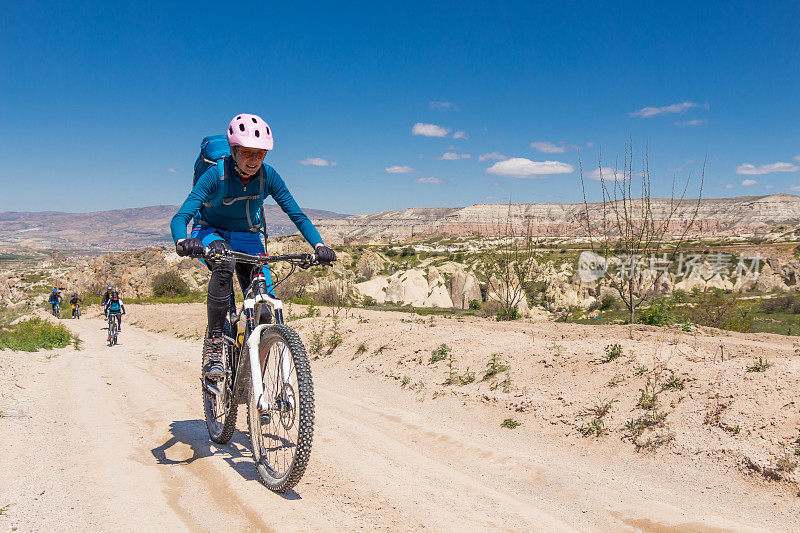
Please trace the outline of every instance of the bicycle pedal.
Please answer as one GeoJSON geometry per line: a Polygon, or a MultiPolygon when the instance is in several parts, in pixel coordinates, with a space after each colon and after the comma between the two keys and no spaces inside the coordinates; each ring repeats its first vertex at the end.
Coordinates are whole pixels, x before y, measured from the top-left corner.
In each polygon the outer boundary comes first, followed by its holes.
{"type": "Polygon", "coordinates": [[[267,425],[270,423],[271,419],[271,413],[269,412],[261,412],[259,416],[260,416],[260,421],[261,425],[267,425]]]}

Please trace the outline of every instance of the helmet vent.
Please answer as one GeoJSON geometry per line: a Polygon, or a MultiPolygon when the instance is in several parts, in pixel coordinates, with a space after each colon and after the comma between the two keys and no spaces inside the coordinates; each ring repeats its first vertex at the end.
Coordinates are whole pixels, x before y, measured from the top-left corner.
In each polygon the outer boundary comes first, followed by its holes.
{"type": "Polygon", "coordinates": [[[253,122],[253,123],[257,123],[257,122],[256,118],[252,117],[251,118],[253,122]]]}
{"type": "Polygon", "coordinates": [[[229,132],[231,135],[235,132],[233,132],[233,128],[231,127],[229,127],[229,132]]]}
{"type": "Polygon", "coordinates": [[[239,124],[239,127],[240,131],[244,132],[245,130],[245,128],[243,124],[239,124]]]}
{"type": "Polygon", "coordinates": [[[270,133],[269,127],[267,125],[266,130],[267,135],[271,134],[270,133]]]}
{"type": "Polygon", "coordinates": [[[236,120],[240,120],[241,119],[241,115],[239,116],[238,117],[237,115],[236,120]]]}
{"type": "Polygon", "coordinates": [[[254,133],[255,137],[260,137],[260,132],[259,130],[255,130],[254,133]]]}

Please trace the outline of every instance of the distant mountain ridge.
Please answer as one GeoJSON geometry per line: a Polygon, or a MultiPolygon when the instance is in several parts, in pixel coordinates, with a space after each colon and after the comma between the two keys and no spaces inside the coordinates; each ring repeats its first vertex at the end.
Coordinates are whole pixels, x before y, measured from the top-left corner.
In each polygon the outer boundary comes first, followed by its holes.
{"type": "MultiPolygon", "coordinates": [[[[534,235],[545,237],[580,237],[585,235],[585,205],[580,203],[475,204],[465,207],[444,208],[440,207],[430,208],[415,207],[399,211],[388,211],[320,221],[317,226],[327,243],[418,239],[439,236],[463,236],[475,234],[489,235],[497,233],[498,228],[508,222],[520,232],[529,222],[534,235]]],[[[701,199],[696,222],[691,234],[699,236],[730,236],[754,233],[781,226],[791,228],[800,224],[800,196],[788,194],[701,199]]],[[[691,219],[691,215],[697,205],[697,199],[685,199],[671,219],[668,234],[680,234],[691,219]]],[[[650,201],[655,220],[664,220],[670,209],[670,199],[654,199],[650,201]]],[[[593,224],[597,224],[602,217],[602,203],[589,203],[588,207],[593,224]]]]}
{"type": "MultiPolygon", "coordinates": [[[[528,204],[475,204],[464,207],[415,207],[402,210],[350,216],[322,210],[304,209],[328,243],[394,241],[444,236],[486,235],[496,233],[497,228],[508,221],[518,229],[530,222],[534,235],[549,237],[578,237],[584,235],[585,208],[583,203],[532,203],[528,204]]],[[[148,207],[86,213],[40,212],[0,212],[0,250],[17,247],[72,250],[111,250],[136,249],[156,245],[172,245],[169,223],[178,206],[161,205],[148,207]]],[[[700,236],[730,236],[752,234],[780,227],[790,230],[800,225],[800,196],[785,194],[775,195],[701,199],[694,234],[700,236]]],[[[297,229],[277,205],[265,205],[268,233],[273,236],[292,234],[297,229]]],[[[685,200],[672,219],[670,232],[679,233],[690,218],[697,200],[685,200]]],[[[663,218],[670,208],[669,200],[653,198],[651,207],[656,219],[663,218]]],[[[589,203],[591,219],[596,223],[602,214],[602,204],[589,203]]]]}
{"type": "MultiPolygon", "coordinates": [[[[49,211],[41,212],[0,212],[0,249],[21,247],[39,249],[88,250],[115,250],[138,249],[149,246],[171,244],[172,240],[169,228],[169,222],[180,207],[168,205],[82,213],[73,213],[49,211]]],[[[277,205],[265,205],[268,234],[276,236],[290,234],[296,231],[295,226],[277,205]]],[[[339,213],[313,209],[303,209],[310,219],[321,220],[334,217],[339,218],[347,216],[339,213]]]]}

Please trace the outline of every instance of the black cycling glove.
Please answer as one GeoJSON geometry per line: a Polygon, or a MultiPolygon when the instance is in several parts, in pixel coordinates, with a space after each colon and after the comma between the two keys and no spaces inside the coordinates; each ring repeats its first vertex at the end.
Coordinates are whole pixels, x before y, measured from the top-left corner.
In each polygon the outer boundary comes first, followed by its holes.
{"type": "Polygon", "coordinates": [[[186,256],[199,257],[203,256],[204,251],[204,247],[201,240],[196,238],[187,238],[176,243],[176,253],[180,256],[186,256]]]}
{"type": "Polygon", "coordinates": [[[322,246],[317,247],[315,251],[317,260],[321,263],[333,263],[336,259],[336,255],[334,251],[323,244],[322,246]]]}

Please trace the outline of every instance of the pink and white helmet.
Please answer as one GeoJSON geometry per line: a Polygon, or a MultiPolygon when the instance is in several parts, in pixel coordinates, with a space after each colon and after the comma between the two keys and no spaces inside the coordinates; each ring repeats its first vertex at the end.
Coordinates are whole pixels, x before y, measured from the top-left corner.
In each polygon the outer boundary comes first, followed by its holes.
{"type": "Polygon", "coordinates": [[[230,146],[239,146],[245,148],[269,150],[273,150],[273,139],[270,127],[267,124],[262,118],[256,115],[246,114],[239,114],[230,123],[227,132],[227,139],[230,146]]]}

